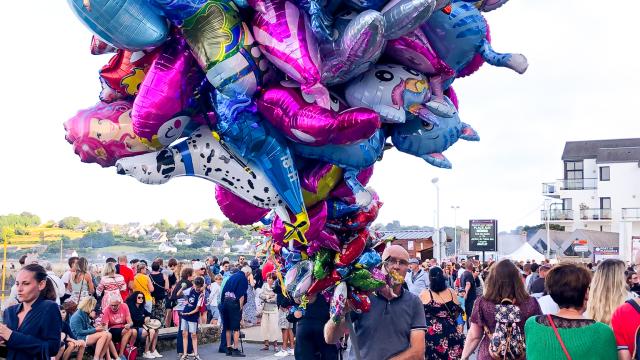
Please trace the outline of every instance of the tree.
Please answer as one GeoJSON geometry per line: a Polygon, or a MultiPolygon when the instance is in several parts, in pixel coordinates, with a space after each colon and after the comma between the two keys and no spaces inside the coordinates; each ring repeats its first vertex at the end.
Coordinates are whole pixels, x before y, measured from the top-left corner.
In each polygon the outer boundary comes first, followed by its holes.
{"type": "Polygon", "coordinates": [[[209,247],[216,238],[214,234],[207,230],[202,230],[193,235],[191,248],[196,248],[209,247]]]}
{"type": "Polygon", "coordinates": [[[66,217],[61,220],[60,219],[59,225],[61,228],[68,229],[72,230],[79,226],[82,221],[79,217],[75,217],[71,216],[70,217],[66,217]]]}
{"type": "Polygon", "coordinates": [[[176,224],[176,228],[182,230],[186,229],[187,225],[186,225],[185,221],[181,220],[177,220],[176,224]]]}
{"type": "Polygon", "coordinates": [[[15,234],[13,228],[7,226],[3,226],[1,227],[0,228],[0,235],[2,240],[7,240],[14,236],[15,234]]]}
{"type": "Polygon", "coordinates": [[[168,232],[173,230],[173,226],[165,219],[161,219],[158,223],[154,224],[158,229],[159,231],[164,232],[168,232]]]}

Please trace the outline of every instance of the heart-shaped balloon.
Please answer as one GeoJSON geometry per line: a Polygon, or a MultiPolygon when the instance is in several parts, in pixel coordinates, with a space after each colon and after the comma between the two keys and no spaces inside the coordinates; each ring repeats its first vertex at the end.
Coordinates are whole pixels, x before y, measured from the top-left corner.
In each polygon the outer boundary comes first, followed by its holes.
{"type": "Polygon", "coordinates": [[[355,290],[350,290],[348,296],[348,301],[351,306],[355,312],[360,313],[364,313],[369,311],[371,306],[370,298],[366,292],[355,290]]]}
{"type": "Polygon", "coordinates": [[[369,237],[369,232],[366,228],[358,232],[355,236],[350,239],[348,243],[344,246],[341,252],[336,255],[336,260],[335,262],[336,266],[348,266],[358,258],[362,253],[365,247],[367,241],[369,237]]]}
{"type": "Polygon", "coordinates": [[[322,279],[315,281],[308,290],[306,294],[311,295],[316,294],[332,286],[333,286],[341,280],[340,276],[335,270],[330,273],[330,275],[322,279]]]}

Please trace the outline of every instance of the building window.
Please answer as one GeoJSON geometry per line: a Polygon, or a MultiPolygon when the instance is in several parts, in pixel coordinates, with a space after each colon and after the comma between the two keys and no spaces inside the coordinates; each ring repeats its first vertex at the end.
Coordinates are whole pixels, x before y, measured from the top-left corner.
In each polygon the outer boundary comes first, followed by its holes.
{"type": "Polygon", "coordinates": [[[565,198],[563,199],[562,200],[562,209],[565,210],[572,210],[572,199],[570,198],[565,198]]]}
{"type": "Polygon", "coordinates": [[[583,172],[583,161],[581,160],[579,161],[565,161],[565,178],[566,184],[565,188],[569,190],[584,189],[583,172]]]}
{"type": "Polygon", "coordinates": [[[600,219],[611,219],[611,198],[609,197],[601,197],[600,200],[600,219]]]}
{"type": "Polygon", "coordinates": [[[610,167],[608,166],[603,166],[601,167],[600,168],[600,181],[609,181],[610,179],[610,167]]]}

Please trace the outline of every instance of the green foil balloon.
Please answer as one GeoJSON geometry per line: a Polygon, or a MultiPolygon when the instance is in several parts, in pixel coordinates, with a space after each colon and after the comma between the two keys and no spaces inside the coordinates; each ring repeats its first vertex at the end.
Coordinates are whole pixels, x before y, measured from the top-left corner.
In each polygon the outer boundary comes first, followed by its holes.
{"type": "Polygon", "coordinates": [[[372,291],[377,289],[385,285],[384,281],[377,280],[373,278],[371,273],[366,269],[360,269],[353,272],[348,280],[349,284],[358,289],[365,291],[372,291]]]}
{"type": "Polygon", "coordinates": [[[313,273],[314,278],[319,280],[325,278],[329,273],[329,266],[333,257],[331,251],[327,249],[321,249],[317,254],[314,264],[313,273]]]}

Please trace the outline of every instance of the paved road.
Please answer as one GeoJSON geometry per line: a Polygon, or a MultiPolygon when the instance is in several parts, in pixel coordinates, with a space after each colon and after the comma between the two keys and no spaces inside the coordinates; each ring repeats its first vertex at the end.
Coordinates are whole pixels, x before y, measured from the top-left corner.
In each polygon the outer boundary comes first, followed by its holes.
{"type": "MultiPolygon", "coordinates": [[[[252,360],[271,360],[284,359],[293,360],[295,356],[279,357],[275,357],[273,351],[261,351],[262,344],[250,344],[244,343],[244,348],[246,357],[243,359],[252,360]]],[[[215,359],[233,359],[232,357],[228,357],[224,354],[218,352],[219,343],[205,345],[199,348],[200,357],[204,360],[215,359]]],[[[178,359],[177,353],[174,351],[168,351],[161,354],[165,356],[161,360],[169,359],[168,360],[178,359]]]]}

